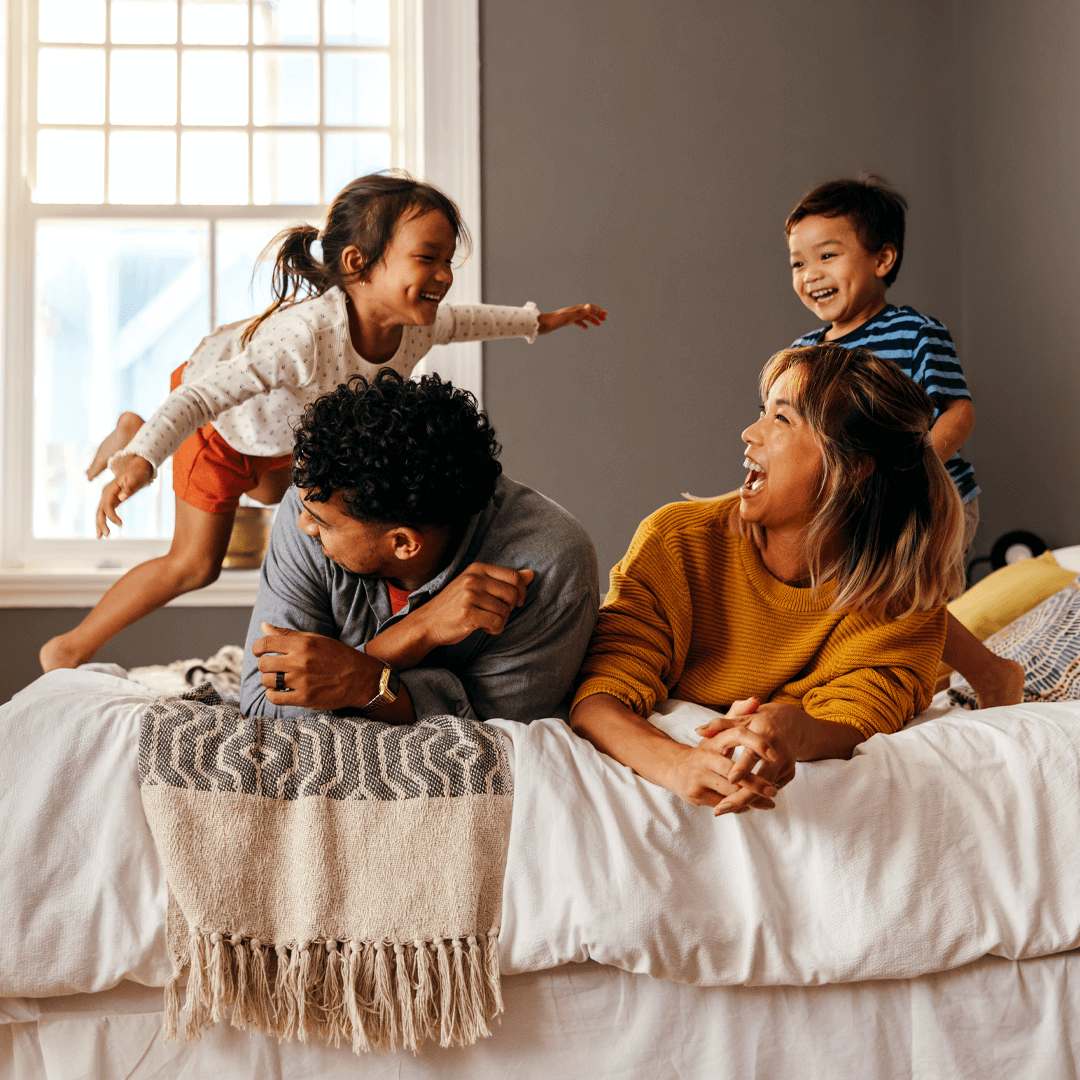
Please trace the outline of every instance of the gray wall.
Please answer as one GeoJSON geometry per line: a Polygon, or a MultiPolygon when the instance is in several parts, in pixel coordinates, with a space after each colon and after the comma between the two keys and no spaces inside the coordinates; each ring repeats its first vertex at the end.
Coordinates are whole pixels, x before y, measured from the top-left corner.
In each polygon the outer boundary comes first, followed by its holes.
{"type": "Polygon", "coordinates": [[[1058,0],[1013,5],[996,0],[987,4],[968,2],[957,36],[961,81],[958,136],[959,211],[964,249],[961,300],[965,353],[977,399],[977,426],[968,446],[986,494],[979,500],[989,539],[1013,528],[1030,528],[1056,546],[1080,543],[1080,305],[1077,294],[1080,215],[1080,4],[1058,0]]]}
{"type": "MultiPolygon", "coordinates": [[[[131,667],[164,663],[178,659],[211,657],[223,644],[244,644],[251,610],[242,608],[175,607],[159,610],[119,634],[100,651],[95,660],[131,667]]],[[[84,617],[88,609],[9,609],[0,609],[0,623],[4,644],[0,654],[0,703],[6,702],[16,692],[34,680],[40,673],[37,657],[40,646],[51,637],[71,629],[84,617]]]]}
{"type": "Polygon", "coordinates": [[[768,355],[817,323],[790,291],[781,224],[800,194],[819,181],[863,169],[882,173],[907,195],[911,205],[905,266],[889,298],[940,318],[952,329],[976,401],[977,427],[966,449],[983,488],[981,552],[1006,529],[1030,528],[1054,545],[1080,542],[1077,322],[1074,267],[1080,242],[1077,172],[1080,165],[1080,7],[1067,1],[1020,5],[995,0],[886,4],[873,0],[745,3],[549,0],[514,6],[489,0],[482,5],[485,296],[514,302],[533,297],[544,309],[588,298],[609,307],[610,323],[600,331],[486,346],[485,399],[503,442],[506,470],[568,506],[591,530],[604,568],[621,556],[639,519],[683,490],[715,494],[741,482],[739,430],[756,414],[755,375],[768,355]]]}

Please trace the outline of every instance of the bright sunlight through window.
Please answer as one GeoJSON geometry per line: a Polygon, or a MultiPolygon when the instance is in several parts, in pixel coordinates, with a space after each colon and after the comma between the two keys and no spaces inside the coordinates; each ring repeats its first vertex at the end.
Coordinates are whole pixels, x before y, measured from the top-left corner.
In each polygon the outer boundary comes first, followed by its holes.
{"type": "MultiPolygon", "coordinates": [[[[24,83],[28,93],[23,153],[28,164],[27,277],[22,306],[33,355],[32,458],[26,474],[33,541],[91,539],[103,476],[89,483],[84,475],[94,450],[124,409],[148,416],[167,394],[170,374],[213,327],[252,316],[269,302],[266,268],[251,276],[258,252],[287,222],[321,219],[325,203],[351,178],[390,166],[408,166],[398,0],[39,0],[31,8],[24,83]]],[[[126,505],[124,538],[146,540],[170,537],[173,528],[171,478],[166,475],[126,505]]],[[[95,548],[97,561],[115,556],[115,549],[95,548]]]]}

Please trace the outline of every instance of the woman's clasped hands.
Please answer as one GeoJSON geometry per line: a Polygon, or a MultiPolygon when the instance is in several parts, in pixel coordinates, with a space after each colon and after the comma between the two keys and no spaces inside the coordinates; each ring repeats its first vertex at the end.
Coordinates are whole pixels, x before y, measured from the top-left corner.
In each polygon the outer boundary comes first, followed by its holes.
{"type": "Polygon", "coordinates": [[[795,774],[797,725],[789,712],[802,714],[798,707],[762,702],[756,697],[734,702],[726,715],[714,719],[696,729],[703,739],[684,756],[678,768],[678,792],[683,799],[695,805],[711,805],[716,815],[774,808],[777,791],[790,781],[795,774]]]}

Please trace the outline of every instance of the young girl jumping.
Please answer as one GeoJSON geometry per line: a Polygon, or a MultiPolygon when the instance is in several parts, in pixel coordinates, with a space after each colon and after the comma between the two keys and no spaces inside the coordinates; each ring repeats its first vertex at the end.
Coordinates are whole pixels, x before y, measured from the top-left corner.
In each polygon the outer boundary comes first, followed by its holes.
{"type": "Polygon", "coordinates": [[[109,535],[109,522],[120,525],[117,506],[151,481],[162,462],[172,454],[176,510],[174,534],[168,554],[136,566],[121,578],[77,627],[46,642],[39,654],[43,671],[82,664],[118,632],[180,594],[207,586],[219,576],[241,493],[267,505],[279,502],[290,484],[293,433],[289,421],[315,399],[357,373],[372,378],[381,367],[393,367],[406,379],[434,344],[522,336],[529,340],[571,324],[599,326],[607,312],[589,303],[540,314],[534,306],[442,305],[453,279],[452,261],[459,242],[468,245],[468,234],[456,205],[438,189],[403,176],[376,174],[355,179],[332,202],[323,231],[304,225],[282,232],[272,277],[273,304],[255,320],[227,325],[203,340],[188,362],[173,374],[173,392],[146,424],[135,413],[123,413],[115,431],[102,443],[87,473],[91,479],[108,466],[116,476],[103,490],[96,520],[98,537],[109,535]]]}

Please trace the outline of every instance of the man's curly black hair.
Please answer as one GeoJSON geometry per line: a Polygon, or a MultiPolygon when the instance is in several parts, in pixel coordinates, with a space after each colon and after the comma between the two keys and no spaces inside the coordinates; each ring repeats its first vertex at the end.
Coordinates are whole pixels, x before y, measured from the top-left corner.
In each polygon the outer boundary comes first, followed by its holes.
{"type": "Polygon", "coordinates": [[[371,382],[358,374],[307,406],[295,434],[293,480],[311,502],[326,502],[339,491],[347,512],[356,519],[416,527],[427,525],[455,525],[481,511],[490,499],[502,468],[496,457],[501,450],[487,417],[480,411],[473,395],[431,374],[417,381],[405,380],[394,369],[382,369],[371,382]]]}

